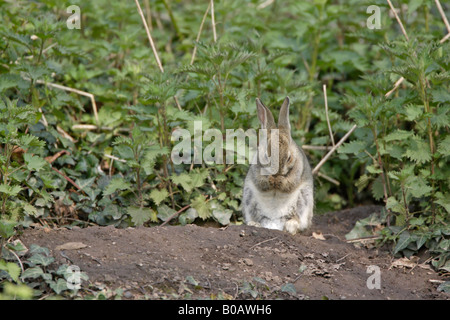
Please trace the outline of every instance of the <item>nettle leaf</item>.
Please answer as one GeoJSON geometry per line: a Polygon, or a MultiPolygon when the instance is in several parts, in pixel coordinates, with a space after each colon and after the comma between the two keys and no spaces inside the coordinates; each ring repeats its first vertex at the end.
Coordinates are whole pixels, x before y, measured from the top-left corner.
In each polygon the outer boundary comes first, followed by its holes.
{"type": "Polygon", "coordinates": [[[192,187],[194,188],[198,188],[204,185],[204,181],[208,176],[209,173],[208,170],[204,170],[194,169],[190,174],[190,175],[192,179],[192,187]]]}
{"type": "Polygon", "coordinates": [[[439,142],[437,150],[440,153],[444,156],[450,156],[450,135],[447,135],[443,140],[439,142]]]}
{"type": "Polygon", "coordinates": [[[106,196],[110,195],[119,190],[123,191],[124,190],[128,190],[132,187],[131,186],[130,182],[126,181],[123,178],[119,177],[115,177],[117,178],[113,178],[103,192],[103,195],[106,196]]]}
{"type": "Polygon", "coordinates": [[[116,137],[112,144],[114,146],[119,145],[123,145],[127,146],[131,148],[133,147],[133,142],[131,138],[130,137],[120,136],[118,137],[116,137]]]}
{"type": "Polygon", "coordinates": [[[17,196],[20,191],[22,191],[22,187],[21,187],[18,185],[12,186],[5,184],[1,184],[0,187],[0,193],[4,193],[8,195],[13,197],[17,196]]]}
{"type": "Polygon", "coordinates": [[[441,206],[450,214],[450,197],[449,197],[441,192],[437,192],[436,195],[436,199],[438,199],[434,202],[438,204],[441,206]]]}
{"type": "Polygon", "coordinates": [[[205,182],[205,180],[208,176],[209,174],[208,170],[203,170],[195,169],[190,172],[191,173],[186,173],[184,172],[178,175],[175,175],[171,176],[172,182],[178,185],[181,185],[187,192],[191,192],[194,188],[198,188],[203,186],[205,182]]]}
{"type": "Polygon", "coordinates": [[[384,139],[387,143],[388,142],[396,140],[400,140],[401,141],[407,139],[413,135],[413,132],[409,131],[401,130],[399,129],[385,136],[384,139]]]}
{"type": "Polygon", "coordinates": [[[137,226],[141,226],[146,222],[150,220],[154,221],[155,219],[155,215],[154,211],[150,208],[143,208],[132,206],[127,208],[127,212],[131,217],[133,223],[137,226]]]}
{"type": "Polygon", "coordinates": [[[371,186],[371,188],[372,196],[373,196],[375,200],[381,200],[384,196],[384,188],[381,176],[380,176],[376,179],[375,179],[371,186]]]}
{"type": "Polygon", "coordinates": [[[34,156],[28,153],[25,153],[24,156],[24,160],[26,164],[28,169],[31,171],[40,171],[47,163],[44,159],[38,156],[34,156]]]}
{"type": "Polygon", "coordinates": [[[419,137],[415,136],[413,139],[409,140],[409,145],[404,155],[405,156],[407,156],[410,160],[414,161],[419,164],[422,164],[427,162],[431,160],[432,156],[431,155],[430,147],[428,142],[419,138],[419,137]]]}
{"type": "Polygon", "coordinates": [[[142,167],[147,175],[149,175],[153,173],[153,169],[156,163],[156,160],[158,156],[166,155],[170,152],[169,151],[167,147],[162,147],[155,145],[147,148],[143,157],[142,166],[142,167]]]}
{"type": "Polygon", "coordinates": [[[443,88],[432,89],[431,92],[432,96],[432,100],[435,102],[446,103],[450,103],[450,94],[447,88],[441,87],[443,88]]]}
{"type": "Polygon", "coordinates": [[[414,176],[416,177],[412,177],[406,181],[405,186],[412,196],[416,198],[420,198],[421,197],[430,195],[433,189],[427,183],[424,178],[423,178],[419,176],[414,176]]]}
{"type": "Polygon", "coordinates": [[[362,192],[368,185],[370,181],[369,175],[365,174],[361,176],[360,177],[355,183],[356,188],[357,186],[358,193],[362,192]]]}
{"type": "Polygon", "coordinates": [[[27,150],[28,148],[35,147],[38,149],[36,150],[40,150],[45,147],[45,142],[40,140],[36,137],[32,135],[28,134],[23,134],[25,135],[21,135],[19,139],[19,145],[22,149],[27,150]]]}
{"type": "Polygon", "coordinates": [[[26,215],[29,216],[35,217],[39,217],[42,213],[40,215],[36,208],[32,205],[28,203],[25,203],[23,206],[23,210],[26,215]]]}
{"type": "Polygon", "coordinates": [[[419,105],[409,105],[405,107],[404,111],[405,117],[406,115],[406,120],[411,121],[413,121],[419,119],[422,114],[423,114],[424,110],[423,106],[419,105]]]}
{"type": "Polygon", "coordinates": [[[201,195],[200,195],[195,198],[196,199],[191,200],[191,207],[198,211],[198,215],[199,217],[204,220],[208,219],[211,215],[210,205],[206,202],[206,200],[205,196],[201,195]]]}
{"type": "Polygon", "coordinates": [[[178,175],[172,175],[171,178],[172,182],[177,185],[181,185],[187,192],[191,192],[192,190],[192,185],[191,187],[192,182],[192,178],[190,177],[188,173],[183,172],[178,175]]]}
{"type": "Polygon", "coordinates": [[[357,154],[361,152],[363,152],[366,147],[366,143],[362,141],[356,140],[352,141],[347,143],[345,143],[339,148],[338,149],[338,153],[344,153],[357,154]]]}
{"type": "Polygon", "coordinates": [[[165,188],[160,190],[156,188],[150,192],[150,198],[154,201],[157,206],[159,206],[159,204],[169,196],[169,194],[167,190],[165,188]]]}
{"type": "Polygon", "coordinates": [[[394,212],[404,214],[405,212],[405,208],[399,203],[395,197],[390,197],[387,199],[386,208],[386,209],[391,210],[394,212]]]}

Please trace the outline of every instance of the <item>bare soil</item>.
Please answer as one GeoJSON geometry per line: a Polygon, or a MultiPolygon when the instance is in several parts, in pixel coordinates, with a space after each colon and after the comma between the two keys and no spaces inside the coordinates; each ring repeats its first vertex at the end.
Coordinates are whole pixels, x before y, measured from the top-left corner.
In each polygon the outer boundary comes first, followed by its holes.
{"type": "MultiPolygon", "coordinates": [[[[123,291],[122,299],[174,299],[197,298],[255,299],[450,299],[450,295],[436,291],[438,281],[446,280],[432,270],[419,265],[412,268],[392,267],[394,260],[388,249],[345,242],[345,234],[351,230],[356,221],[380,210],[378,206],[363,206],[352,209],[335,212],[315,217],[311,229],[306,233],[293,236],[284,232],[241,225],[232,225],[222,228],[193,225],[181,226],[147,227],[119,229],[113,227],[63,228],[50,230],[42,228],[26,229],[20,238],[25,245],[37,244],[49,248],[57,264],[67,263],[77,265],[89,276],[89,281],[83,283],[84,292],[103,290],[111,292],[120,287],[123,291]],[[367,280],[374,273],[368,273],[368,266],[380,267],[380,288],[368,289],[367,280]],[[80,242],[88,246],[81,249],[61,250],[56,247],[69,242],[80,242]],[[313,232],[323,235],[324,240],[312,236],[313,232]]],[[[423,263],[426,257],[422,257],[419,263],[423,263]]]]}

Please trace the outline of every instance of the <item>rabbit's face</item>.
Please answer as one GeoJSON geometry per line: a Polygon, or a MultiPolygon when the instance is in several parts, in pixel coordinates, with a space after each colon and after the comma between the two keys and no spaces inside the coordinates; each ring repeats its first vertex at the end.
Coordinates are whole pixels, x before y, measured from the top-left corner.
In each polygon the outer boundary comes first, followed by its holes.
{"type": "Polygon", "coordinates": [[[263,144],[260,150],[261,160],[259,164],[265,169],[262,173],[263,175],[286,176],[294,168],[297,157],[295,151],[295,144],[292,140],[290,130],[291,129],[289,119],[289,106],[290,102],[288,96],[281,105],[278,121],[278,126],[276,125],[272,114],[268,108],[257,98],[256,101],[258,115],[261,125],[261,129],[267,130],[267,144],[263,144]]]}
{"type": "MultiPolygon", "coordinates": [[[[276,152],[273,153],[274,156],[269,159],[274,162],[271,163],[275,171],[274,175],[279,176],[286,176],[293,168],[295,164],[296,155],[295,155],[294,151],[291,146],[292,142],[290,135],[283,133],[280,129],[278,136],[278,152],[278,160],[276,156],[276,152]]],[[[270,149],[271,144],[269,144],[270,149]]]]}

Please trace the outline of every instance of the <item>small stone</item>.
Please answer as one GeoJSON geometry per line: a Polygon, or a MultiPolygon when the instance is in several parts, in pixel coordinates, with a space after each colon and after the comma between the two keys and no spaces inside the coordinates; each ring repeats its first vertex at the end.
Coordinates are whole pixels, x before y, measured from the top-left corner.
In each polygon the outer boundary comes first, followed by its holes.
{"type": "Polygon", "coordinates": [[[254,264],[252,260],[248,258],[244,258],[243,260],[242,258],[242,262],[248,266],[253,266],[253,264],[254,264]]]}

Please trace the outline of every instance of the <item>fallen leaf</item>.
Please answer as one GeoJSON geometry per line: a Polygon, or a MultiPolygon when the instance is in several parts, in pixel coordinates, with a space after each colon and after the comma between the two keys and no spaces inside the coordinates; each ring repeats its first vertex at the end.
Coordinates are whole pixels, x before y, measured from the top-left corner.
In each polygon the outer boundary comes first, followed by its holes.
{"type": "Polygon", "coordinates": [[[400,268],[413,268],[417,266],[418,264],[419,257],[413,256],[412,255],[410,259],[409,259],[406,257],[400,258],[392,262],[392,263],[389,269],[392,269],[393,267],[400,268]]]}
{"type": "Polygon", "coordinates": [[[81,249],[86,247],[88,246],[81,242],[67,242],[67,243],[60,245],[56,247],[55,246],[55,250],[74,250],[81,249]]]}
{"type": "Polygon", "coordinates": [[[313,238],[324,241],[326,240],[322,233],[319,231],[318,233],[314,232],[312,234],[313,238]]]}

